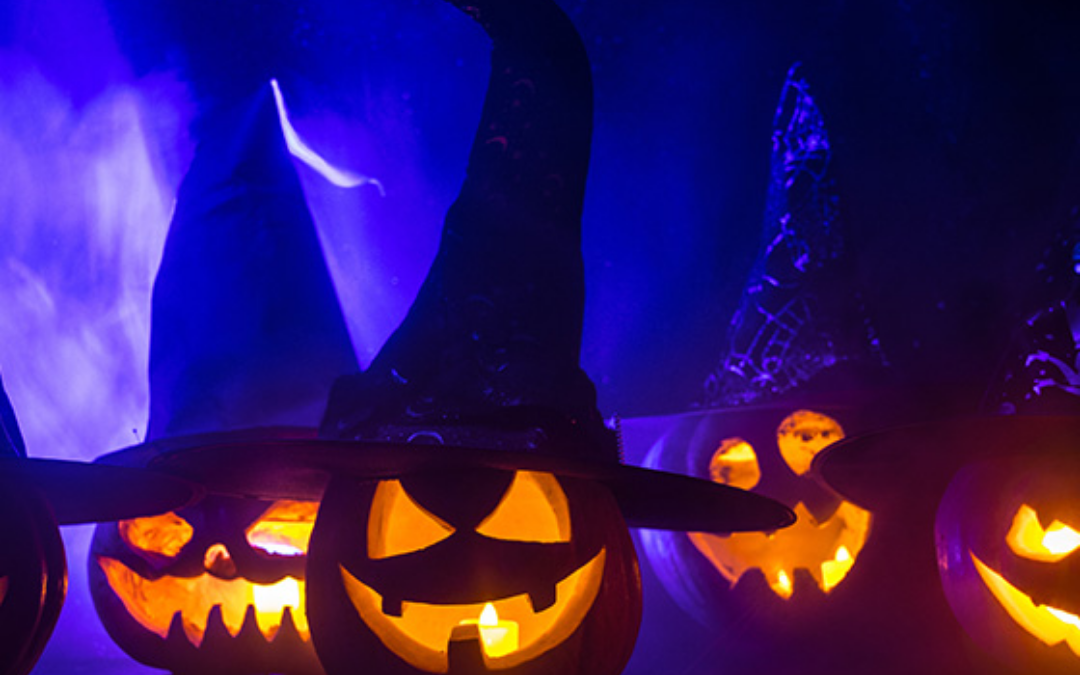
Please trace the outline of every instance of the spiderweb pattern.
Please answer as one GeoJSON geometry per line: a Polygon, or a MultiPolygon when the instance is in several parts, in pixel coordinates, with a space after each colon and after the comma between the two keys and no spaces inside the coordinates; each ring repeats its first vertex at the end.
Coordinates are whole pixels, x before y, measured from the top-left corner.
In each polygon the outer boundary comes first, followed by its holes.
{"type": "Polygon", "coordinates": [[[1073,325],[1080,308],[1080,205],[1075,205],[1070,210],[1055,239],[1046,250],[1039,271],[1045,274],[1042,283],[1033,290],[1036,296],[1052,294],[1058,297],[1036,313],[1022,325],[1006,358],[999,375],[988,392],[983,405],[986,412],[1002,414],[1080,414],[1080,331],[1073,325]]]}
{"type": "Polygon", "coordinates": [[[729,326],[727,354],[705,381],[706,405],[727,406],[751,403],[789,390],[849,356],[836,337],[838,329],[823,305],[837,302],[826,294],[837,290],[833,279],[835,264],[843,254],[843,241],[837,225],[837,198],[830,170],[831,149],[824,121],[796,64],[788,73],[774,118],[770,184],[768,190],[761,252],[753,267],[739,308],[729,326]]]}

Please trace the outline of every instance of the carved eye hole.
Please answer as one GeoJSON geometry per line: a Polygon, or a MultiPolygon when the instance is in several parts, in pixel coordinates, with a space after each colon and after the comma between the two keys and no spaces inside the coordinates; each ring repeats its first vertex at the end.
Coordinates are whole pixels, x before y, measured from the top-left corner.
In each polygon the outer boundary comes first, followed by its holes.
{"type": "Polygon", "coordinates": [[[826,415],[808,410],[800,410],[791,414],[782,421],[777,430],[777,443],[781,454],[790,469],[798,475],[802,475],[809,471],[813,458],[831,444],[845,438],[844,430],[836,420],[826,415]]]}
{"type": "Polygon", "coordinates": [[[477,528],[477,532],[487,537],[506,540],[545,543],[571,542],[571,521],[567,499],[556,478],[551,474],[518,470],[510,486],[497,506],[477,528]]]}
{"type": "Polygon", "coordinates": [[[122,539],[137,555],[149,554],[153,557],[174,558],[191,539],[194,533],[192,526],[182,518],[172,512],[160,515],[119,521],[118,527],[122,539]]]}
{"type": "Polygon", "coordinates": [[[408,494],[398,480],[386,480],[378,485],[374,494],[369,518],[368,537],[368,554],[370,559],[381,559],[413,552],[425,549],[447,538],[454,532],[454,528],[416,503],[408,494]]]}
{"type": "Polygon", "coordinates": [[[756,486],[760,480],[761,472],[756,454],[752,446],[742,438],[732,437],[723,440],[711,458],[709,470],[711,478],[714,482],[748,490],[756,486]]]}
{"type": "Polygon", "coordinates": [[[1007,544],[1016,555],[1029,559],[1044,562],[1057,562],[1080,548],[1080,533],[1058,520],[1054,520],[1045,530],[1039,521],[1037,512],[1025,503],[1018,510],[1014,517],[1012,525],[1006,537],[1007,544]]]}
{"type": "Polygon", "coordinates": [[[318,510],[318,502],[281,500],[274,503],[245,531],[246,541],[255,549],[270,556],[297,556],[306,554],[310,537],[318,510]]]}

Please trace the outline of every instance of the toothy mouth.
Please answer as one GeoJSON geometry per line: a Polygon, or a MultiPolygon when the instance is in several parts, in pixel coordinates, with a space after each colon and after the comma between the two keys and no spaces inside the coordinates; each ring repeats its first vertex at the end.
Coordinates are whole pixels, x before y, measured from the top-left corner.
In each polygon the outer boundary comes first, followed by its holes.
{"type": "Polygon", "coordinates": [[[1080,657],[1080,616],[1046,605],[1039,605],[1032,601],[1030,597],[1011,584],[1001,575],[986,565],[973,553],[968,551],[980,576],[995,598],[1015,622],[1029,633],[1051,647],[1065,641],[1075,656],[1080,657]]]}
{"type": "Polygon", "coordinates": [[[865,543],[871,524],[870,513],[844,501],[829,519],[819,523],[801,502],[795,506],[796,522],[792,527],[772,533],[751,532],[722,535],[695,532],[688,535],[694,545],[733,587],[746,571],[759,568],[774,593],[784,599],[790,599],[794,592],[794,569],[806,569],[823,593],[828,593],[844,579],[854,564],[865,543]]]}
{"type": "Polygon", "coordinates": [[[387,600],[372,588],[360,581],[342,566],[341,573],[346,591],[362,620],[387,648],[414,667],[432,673],[447,673],[449,669],[449,643],[458,627],[476,623],[487,605],[491,605],[500,617],[516,627],[519,642],[509,653],[494,653],[482,638],[484,664],[490,670],[505,669],[532,660],[562,643],[574,633],[590,610],[599,592],[605,568],[606,550],[602,549],[596,556],[554,585],[554,593],[547,597],[533,593],[524,593],[484,603],[447,605],[387,600]]]}
{"type": "Polygon", "coordinates": [[[288,632],[295,633],[305,643],[310,637],[304,603],[304,581],[288,577],[274,584],[257,584],[241,579],[225,580],[205,574],[193,578],[165,577],[155,580],[146,579],[115,559],[100,556],[97,561],[114,593],[123,603],[128,613],[145,628],[164,638],[181,629],[191,644],[200,647],[209,628],[217,630],[224,629],[233,637],[257,631],[268,643],[288,632]]]}

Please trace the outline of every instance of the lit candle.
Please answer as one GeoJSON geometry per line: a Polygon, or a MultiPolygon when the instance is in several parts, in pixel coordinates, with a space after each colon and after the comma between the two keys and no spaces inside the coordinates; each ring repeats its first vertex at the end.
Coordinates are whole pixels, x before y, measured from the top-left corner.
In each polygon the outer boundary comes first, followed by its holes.
{"type": "Polygon", "coordinates": [[[478,620],[465,620],[460,623],[464,625],[473,624],[478,624],[485,654],[489,657],[496,658],[504,656],[517,650],[519,646],[519,627],[517,622],[510,620],[500,620],[493,603],[487,603],[484,607],[478,620]]]}

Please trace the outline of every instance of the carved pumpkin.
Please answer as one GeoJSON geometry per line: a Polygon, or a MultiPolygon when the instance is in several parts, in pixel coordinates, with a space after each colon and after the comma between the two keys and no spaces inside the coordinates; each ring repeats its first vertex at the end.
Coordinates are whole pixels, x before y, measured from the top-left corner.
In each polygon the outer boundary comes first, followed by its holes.
{"type": "Polygon", "coordinates": [[[91,591],[99,616],[110,635],[129,654],[141,662],[177,672],[280,673],[321,673],[310,639],[304,607],[305,566],[308,540],[315,520],[318,502],[253,500],[213,496],[192,507],[158,516],[101,524],[95,532],[89,563],[91,591]]]}
{"type": "Polygon", "coordinates": [[[843,582],[861,552],[870,531],[871,515],[807,476],[813,456],[845,435],[837,412],[774,407],[700,414],[682,417],[645,457],[648,466],[704,477],[776,499],[793,509],[799,518],[792,527],[777,531],[722,534],[643,531],[641,535],[647,557],[678,604],[708,625],[727,612],[738,617],[750,603],[758,613],[781,612],[779,605],[820,600],[843,582]]]}
{"type": "Polygon", "coordinates": [[[595,482],[536,472],[471,468],[368,482],[334,479],[325,493],[312,541],[309,574],[309,615],[319,654],[329,674],[356,673],[356,664],[381,675],[481,672],[608,675],[620,672],[629,657],[640,620],[640,579],[634,549],[619,509],[608,490],[595,482]]]}
{"type": "Polygon", "coordinates": [[[4,636],[0,641],[0,671],[8,675],[23,675],[32,669],[52,632],[59,615],[66,591],[67,571],[63,545],[56,522],[48,505],[35,491],[16,480],[4,479],[0,481],[0,535],[5,543],[0,549],[0,629],[4,636]]]}
{"type": "Polygon", "coordinates": [[[1080,552],[1080,459],[1059,454],[999,458],[970,464],[955,474],[939,505],[935,528],[940,576],[949,604],[969,635],[984,649],[1023,673],[1074,673],[1080,671],[1080,552]]]}

